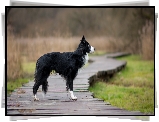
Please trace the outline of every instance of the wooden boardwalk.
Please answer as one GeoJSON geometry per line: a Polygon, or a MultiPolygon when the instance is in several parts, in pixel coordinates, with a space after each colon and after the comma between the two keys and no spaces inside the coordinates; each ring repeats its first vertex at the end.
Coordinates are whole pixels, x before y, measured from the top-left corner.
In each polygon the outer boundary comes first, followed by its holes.
{"type": "Polygon", "coordinates": [[[110,78],[113,74],[114,73],[120,70],[124,67],[125,67],[126,63],[125,61],[118,61],[114,59],[110,58],[106,58],[105,54],[104,56],[91,57],[91,58],[94,62],[92,63],[87,67],[80,70],[75,80],[74,81],[74,94],[78,97],[77,101],[74,101],[70,100],[70,97],[66,90],[65,85],[65,81],[58,75],[51,75],[48,79],[49,84],[49,88],[47,93],[45,97],[43,99],[41,87],[39,89],[37,95],[38,98],[40,98],[40,101],[33,101],[33,96],[32,89],[34,82],[32,81],[26,84],[12,93],[11,96],[7,97],[7,115],[30,115],[28,116],[35,115],[41,115],[39,116],[47,115],[51,115],[49,116],[56,115],[103,115],[107,116],[112,115],[129,115],[134,116],[138,115],[142,115],[144,114],[137,111],[129,111],[112,106],[109,103],[103,102],[104,101],[93,97],[92,93],[88,91],[88,89],[89,85],[93,83],[96,79],[100,77],[107,76],[106,78],[110,78]]]}

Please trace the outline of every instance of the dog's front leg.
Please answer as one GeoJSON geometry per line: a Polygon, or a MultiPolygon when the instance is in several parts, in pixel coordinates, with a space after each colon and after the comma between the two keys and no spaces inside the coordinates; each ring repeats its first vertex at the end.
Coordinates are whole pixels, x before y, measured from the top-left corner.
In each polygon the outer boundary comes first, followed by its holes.
{"type": "Polygon", "coordinates": [[[73,100],[77,100],[77,98],[78,97],[74,96],[73,91],[73,82],[72,80],[69,84],[70,92],[69,90],[72,101],[73,100]]]}

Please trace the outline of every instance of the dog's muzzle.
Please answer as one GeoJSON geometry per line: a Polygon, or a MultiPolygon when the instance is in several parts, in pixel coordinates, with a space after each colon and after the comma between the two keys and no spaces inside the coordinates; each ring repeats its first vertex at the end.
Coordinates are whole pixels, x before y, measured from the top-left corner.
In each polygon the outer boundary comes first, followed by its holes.
{"type": "Polygon", "coordinates": [[[95,48],[91,46],[90,53],[94,53],[95,49],[95,48]]]}

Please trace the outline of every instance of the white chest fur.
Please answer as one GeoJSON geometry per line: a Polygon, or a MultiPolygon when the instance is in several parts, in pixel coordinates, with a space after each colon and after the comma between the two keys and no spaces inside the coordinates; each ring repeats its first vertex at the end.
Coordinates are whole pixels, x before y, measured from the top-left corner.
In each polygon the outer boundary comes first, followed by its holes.
{"type": "Polygon", "coordinates": [[[88,63],[89,57],[87,52],[86,55],[84,57],[84,64],[88,63]]]}

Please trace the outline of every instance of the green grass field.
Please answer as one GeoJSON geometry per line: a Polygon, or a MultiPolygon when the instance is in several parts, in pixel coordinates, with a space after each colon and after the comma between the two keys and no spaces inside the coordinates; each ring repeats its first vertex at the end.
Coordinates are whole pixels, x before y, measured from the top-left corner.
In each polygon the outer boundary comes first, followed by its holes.
{"type": "Polygon", "coordinates": [[[133,55],[122,58],[116,58],[119,60],[123,60],[127,61],[127,65],[126,68],[119,72],[111,79],[106,83],[101,81],[97,81],[94,85],[89,88],[90,91],[93,92],[95,97],[102,99],[107,102],[109,102],[114,106],[133,111],[140,111],[144,113],[153,113],[154,111],[154,61],[145,61],[140,58],[140,56],[133,55]]]}

